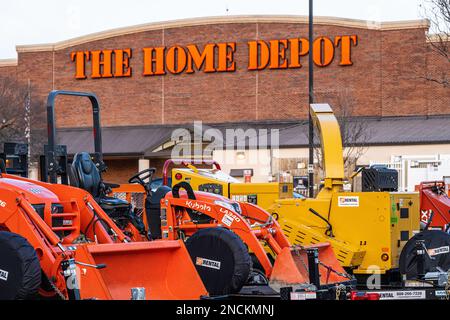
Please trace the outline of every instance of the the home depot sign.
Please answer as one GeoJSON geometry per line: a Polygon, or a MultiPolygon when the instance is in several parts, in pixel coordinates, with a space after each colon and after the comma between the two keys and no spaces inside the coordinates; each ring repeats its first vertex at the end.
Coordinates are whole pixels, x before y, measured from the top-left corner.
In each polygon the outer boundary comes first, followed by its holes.
{"type": "MultiPolygon", "coordinates": [[[[157,76],[169,73],[173,74],[201,72],[209,73],[216,72],[234,72],[239,66],[239,62],[234,59],[238,47],[235,42],[207,43],[201,50],[194,44],[183,46],[178,45],[167,47],[148,47],[142,48],[143,68],[137,71],[144,76],[157,76]]],[[[249,41],[247,44],[248,58],[247,70],[301,68],[303,62],[309,51],[309,40],[304,38],[294,38],[292,39],[272,40],[268,41],[260,40],[249,41]]],[[[131,77],[133,69],[132,63],[133,49],[127,47],[126,49],[79,51],[71,52],[71,60],[75,66],[75,79],[95,78],[131,77]]],[[[340,66],[349,66],[353,64],[352,57],[352,48],[357,45],[358,39],[356,35],[345,35],[332,38],[322,36],[315,39],[313,46],[313,59],[316,66],[323,67],[329,66],[335,59],[340,66]]]]}

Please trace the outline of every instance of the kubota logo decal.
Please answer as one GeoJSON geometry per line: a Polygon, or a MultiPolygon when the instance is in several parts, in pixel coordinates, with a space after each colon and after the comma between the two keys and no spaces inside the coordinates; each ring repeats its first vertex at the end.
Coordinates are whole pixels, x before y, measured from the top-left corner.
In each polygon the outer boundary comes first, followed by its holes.
{"type": "Polygon", "coordinates": [[[197,257],[196,260],[196,265],[214,269],[219,270],[220,270],[221,266],[221,262],[199,257],[197,257]]]}
{"type": "Polygon", "coordinates": [[[4,270],[0,269],[0,280],[2,280],[7,281],[9,272],[4,270]]]}
{"type": "Polygon", "coordinates": [[[190,208],[197,211],[206,211],[210,212],[212,211],[211,207],[205,204],[200,204],[197,202],[192,201],[188,200],[187,202],[186,200],[186,205],[190,208]]]}

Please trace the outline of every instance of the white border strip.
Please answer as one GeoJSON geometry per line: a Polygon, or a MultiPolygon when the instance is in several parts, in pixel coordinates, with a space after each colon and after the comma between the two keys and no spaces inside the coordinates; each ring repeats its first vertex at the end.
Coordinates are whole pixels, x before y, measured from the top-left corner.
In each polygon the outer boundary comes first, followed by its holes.
{"type": "MultiPolygon", "coordinates": [[[[51,44],[21,45],[16,46],[17,52],[33,52],[59,50],[88,42],[102,40],[107,38],[148,31],[173,28],[187,27],[216,24],[257,23],[295,23],[304,24],[308,23],[308,16],[280,15],[253,15],[251,16],[223,16],[185,19],[162,22],[151,23],[109,30],[95,33],[51,44]]],[[[379,22],[351,19],[331,17],[322,17],[318,16],[313,18],[316,25],[326,25],[377,30],[397,30],[423,28],[429,29],[429,21],[425,19],[421,20],[415,20],[388,22],[379,22]]]]}

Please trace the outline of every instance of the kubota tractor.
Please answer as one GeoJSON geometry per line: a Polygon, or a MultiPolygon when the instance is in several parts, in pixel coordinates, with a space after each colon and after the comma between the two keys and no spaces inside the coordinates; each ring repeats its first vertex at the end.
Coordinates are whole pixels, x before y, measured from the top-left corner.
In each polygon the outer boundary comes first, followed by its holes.
{"type": "MultiPolygon", "coordinates": [[[[128,213],[129,204],[114,198],[98,198],[99,190],[108,187],[99,180],[82,180],[85,186],[90,185],[89,192],[82,189],[56,183],[56,176],[60,168],[55,160],[54,98],[61,94],[87,97],[91,100],[94,113],[94,122],[99,120],[99,105],[95,95],[82,93],[54,91],[49,96],[48,103],[49,115],[49,149],[46,155],[52,184],[7,174],[5,163],[0,159],[0,299],[19,299],[35,297],[37,293],[41,296],[58,296],[64,299],[131,299],[133,289],[142,299],[144,290],[147,299],[197,299],[208,294],[193,264],[182,240],[166,240],[150,242],[134,242],[111,219],[124,214],[125,219],[136,222],[128,213]]],[[[80,167],[90,171],[89,163],[80,159],[80,167]]],[[[93,177],[85,174],[86,179],[93,177]]]]}
{"type": "MultiPolygon", "coordinates": [[[[63,183],[67,183],[88,191],[101,209],[114,221],[121,231],[133,241],[147,241],[155,245],[169,241],[184,242],[209,294],[214,296],[233,294],[267,296],[279,296],[279,292],[299,291],[317,294],[319,298],[327,299],[336,297],[345,298],[345,292],[351,289],[355,279],[345,273],[327,242],[304,247],[298,246],[292,247],[279,226],[272,216],[257,206],[230,200],[218,195],[193,191],[189,184],[177,184],[172,190],[166,186],[162,186],[152,193],[150,186],[154,169],[147,169],[130,178],[130,185],[119,186],[106,183],[101,179],[101,172],[105,166],[103,162],[99,103],[94,94],[55,91],[50,93],[47,106],[49,134],[43,178],[49,177],[51,182],[56,182],[59,174],[63,183]],[[72,164],[65,163],[68,157],[57,157],[56,134],[54,115],[54,101],[56,96],[61,94],[89,97],[93,106],[94,140],[95,152],[92,158],[87,152],[80,152],[75,155],[72,164]],[[126,193],[131,189],[145,196],[145,209],[143,213],[132,209],[129,202],[109,195],[112,188],[116,193],[126,193]],[[271,249],[271,256],[266,253],[264,243],[271,249]],[[68,175],[62,175],[66,170],[68,175]]],[[[132,202],[132,195],[126,198],[132,202]]]]}
{"type": "Polygon", "coordinates": [[[207,293],[197,273],[183,242],[179,240],[172,240],[153,242],[132,242],[113,222],[87,191],[64,185],[44,183],[6,174],[4,165],[0,167],[0,299],[21,299],[58,296],[63,299],[131,299],[132,290],[145,290],[147,299],[198,299],[207,293]]]}
{"type": "MultiPolygon", "coordinates": [[[[320,292],[322,299],[336,298],[336,290],[344,295],[339,298],[345,298],[345,292],[351,289],[355,283],[352,277],[347,274],[338,262],[328,243],[321,243],[310,246],[291,246],[275,219],[267,212],[253,204],[235,201],[222,196],[205,192],[193,191],[191,186],[184,181],[172,187],[162,186],[152,192],[150,188],[153,169],[148,169],[139,173],[129,181],[140,184],[146,192],[143,219],[148,231],[148,239],[184,239],[188,250],[209,293],[213,295],[234,294],[246,295],[251,294],[262,295],[266,294],[275,295],[284,289],[296,292],[320,292]]],[[[139,190],[135,183],[114,188],[113,193],[137,194],[139,190]]]]}

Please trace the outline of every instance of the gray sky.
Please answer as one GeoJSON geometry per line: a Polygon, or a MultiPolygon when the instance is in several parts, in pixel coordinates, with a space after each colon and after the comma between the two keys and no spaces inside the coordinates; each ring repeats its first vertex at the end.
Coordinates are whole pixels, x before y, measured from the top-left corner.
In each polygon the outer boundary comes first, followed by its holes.
{"type": "MultiPolygon", "coordinates": [[[[0,19],[0,59],[16,57],[15,45],[19,45],[55,42],[95,32],[121,27],[145,23],[196,17],[232,15],[259,14],[284,14],[307,15],[308,9],[308,0],[167,0],[163,1],[125,0],[79,0],[75,1],[51,0],[9,0],[1,2],[0,19]]],[[[315,0],[315,15],[340,17],[379,21],[411,20],[421,18],[421,11],[419,7],[423,0],[315,0]]]]}

